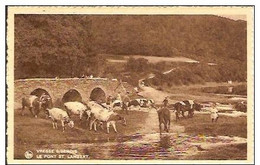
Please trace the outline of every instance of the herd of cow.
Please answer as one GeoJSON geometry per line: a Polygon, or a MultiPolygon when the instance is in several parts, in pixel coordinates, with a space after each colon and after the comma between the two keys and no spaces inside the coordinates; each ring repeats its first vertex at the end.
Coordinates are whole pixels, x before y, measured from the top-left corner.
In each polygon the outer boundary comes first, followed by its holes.
{"type": "Polygon", "coordinates": [[[199,104],[191,100],[187,100],[179,102],[165,106],[156,106],[153,100],[149,100],[144,98],[131,100],[127,102],[122,101],[118,100],[113,100],[112,104],[104,103],[99,103],[95,101],[90,101],[86,103],[77,101],[65,102],[62,107],[63,108],[53,107],[52,105],[50,96],[43,93],[40,97],[33,95],[22,99],[22,109],[21,113],[24,114],[25,107],[27,107],[33,116],[37,118],[38,115],[42,108],[45,113],[47,118],[52,118],[53,129],[58,129],[57,122],[60,121],[64,132],[66,124],[67,125],[72,128],[74,127],[74,123],[71,118],[71,115],[78,115],[81,122],[84,115],[89,124],[89,129],[97,131],[97,125],[103,129],[103,125],[106,124],[107,134],[111,124],[115,132],[117,132],[116,123],[119,122],[125,126],[126,124],[126,119],[121,115],[113,111],[116,106],[123,108],[121,109],[127,111],[133,106],[144,107],[153,108],[157,110],[159,122],[160,134],[161,132],[161,125],[164,124],[164,130],[168,132],[170,125],[170,111],[175,111],[176,121],[180,120],[179,115],[185,116],[185,112],[188,112],[188,117],[193,117],[195,109],[196,110],[200,111],[202,106],[199,104]]]}

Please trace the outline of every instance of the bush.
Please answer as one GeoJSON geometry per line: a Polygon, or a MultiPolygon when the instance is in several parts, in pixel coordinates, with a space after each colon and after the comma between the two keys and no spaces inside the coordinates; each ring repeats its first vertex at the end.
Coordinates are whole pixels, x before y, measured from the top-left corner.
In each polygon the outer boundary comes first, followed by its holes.
{"type": "Polygon", "coordinates": [[[237,111],[246,112],[247,112],[247,104],[239,102],[240,103],[236,103],[235,106],[234,106],[237,111]]]}

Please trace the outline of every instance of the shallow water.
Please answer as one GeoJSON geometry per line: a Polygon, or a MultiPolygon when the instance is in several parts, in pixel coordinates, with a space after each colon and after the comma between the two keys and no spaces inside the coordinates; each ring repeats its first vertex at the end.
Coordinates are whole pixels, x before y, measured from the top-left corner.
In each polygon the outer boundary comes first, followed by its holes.
{"type": "Polygon", "coordinates": [[[74,149],[78,150],[78,154],[89,155],[89,159],[129,159],[133,160],[138,159],[182,159],[186,156],[194,155],[200,152],[205,152],[207,149],[218,146],[239,143],[246,143],[246,139],[237,137],[231,137],[223,136],[213,137],[200,135],[196,136],[191,136],[181,133],[165,133],[161,135],[158,132],[153,134],[146,134],[144,135],[138,134],[117,139],[113,139],[109,142],[103,142],[98,141],[94,143],[74,143],[58,145],[52,145],[52,148],[74,149]]]}

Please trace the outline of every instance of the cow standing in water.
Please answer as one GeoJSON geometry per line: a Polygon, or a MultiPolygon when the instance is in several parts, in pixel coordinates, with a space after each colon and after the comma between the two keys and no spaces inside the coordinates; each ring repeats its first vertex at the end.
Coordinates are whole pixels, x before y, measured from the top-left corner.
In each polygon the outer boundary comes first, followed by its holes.
{"type": "Polygon", "coordinates": [[[164,131],[169,132],[170,128],[170,110],[168,108],[164,107],[158,110],[157,111],[158,115],[159,123],[160,134],[162,134],[162,123],[164,126],[164,131]]]}
{"type": "Polygon", "coordinates": [[[181,101],[176,103],[170,106],[173,107],[176,111],[175,113],[176,117],[176,121],[180,119],[179,116],[181,113],[184,118],[185,118],[185,114],[184,114],[187,110],[188,112],[188,116],[189,118],[193,117],[194,113],[195,109],[196,110],[200,111],[202,106],[201,105],[197,103],[192,100],[183,100],[185,101],[181,101]]]}

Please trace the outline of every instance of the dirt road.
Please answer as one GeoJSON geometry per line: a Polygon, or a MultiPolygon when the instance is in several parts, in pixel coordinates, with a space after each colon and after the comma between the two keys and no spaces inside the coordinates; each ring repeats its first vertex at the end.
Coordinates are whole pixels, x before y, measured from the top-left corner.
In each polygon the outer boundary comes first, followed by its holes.
{"type": "MultiPolygon", "coordinates": [[[[139,95],[143,96],[147,98],[153,99],[154,100],[156,104],[162,104],[162,102],[166,96],[170,96],[172,94],[164,91],[160,91],[154,88],[146,86],[142,86],[141,83],[144,79],[140,79],[142,80],[139,80],[139,88],[143,91],[139,92],[139,95]]],[[[169,100],[169,103],[174,102],[176,102],[176,100],[169,100]]]]}

